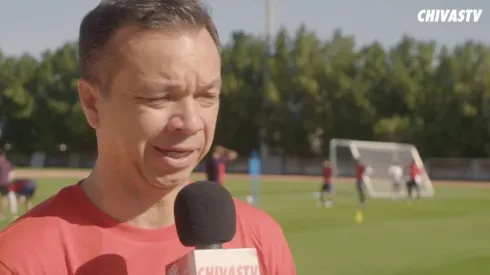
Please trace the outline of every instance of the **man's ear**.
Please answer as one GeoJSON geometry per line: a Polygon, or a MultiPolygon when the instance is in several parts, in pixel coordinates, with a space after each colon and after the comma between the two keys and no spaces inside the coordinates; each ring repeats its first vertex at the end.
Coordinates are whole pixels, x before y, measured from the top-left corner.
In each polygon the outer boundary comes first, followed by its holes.
{"type": "Polygon", "coordinates": [[[100,91],[99,87],[91,83],[84,79],[80,79],[78,82],[78,89],[79,99],[84,113],[88,123],[92,128],[96,129],[99,125],[100,117],[99,118],[98,102],[100,98],[100,91]]]}

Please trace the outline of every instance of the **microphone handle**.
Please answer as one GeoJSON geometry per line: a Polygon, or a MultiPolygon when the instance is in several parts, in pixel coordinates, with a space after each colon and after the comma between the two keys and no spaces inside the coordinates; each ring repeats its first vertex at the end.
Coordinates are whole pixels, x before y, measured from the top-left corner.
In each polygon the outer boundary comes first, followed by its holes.
{"type": "Polygon", "coordinates": [[[219,244],[209,244],[203,245],[205,244],[199,244],[194,247],[199,250],[214,249],[222,249],[222,244],[218,243],[219,244]]]}

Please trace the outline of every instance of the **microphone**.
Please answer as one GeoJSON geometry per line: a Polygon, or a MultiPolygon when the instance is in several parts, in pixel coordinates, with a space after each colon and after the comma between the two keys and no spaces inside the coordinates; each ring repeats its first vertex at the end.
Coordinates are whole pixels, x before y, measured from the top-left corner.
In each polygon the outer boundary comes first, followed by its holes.
{"type": "Polygon", "coordinates": [[[227,190],[218,184],[208,181],[200,181],[185,186],[178,194],[174,203],[174,211],[175,223],[180,242],[187,247],[194,247],[197,249],[221,249],[223,243],[231,241],[234,237],[236,232],[236,214],[235,205],[231,195],[227,190]]]}
{"type": "Polygon", "coordinates": [[[194,250],[166,267],[166,274],[171,275],[206,275],[221,274],[260,275],[260,271],[256,248],[221,249],[223,244],[232,241],[236,233],[236,210],[232,196],[224,187],[216,183],[208,181],[200,181],[186,185],[178,194],[175,200],[174,207],[175,224],[180,242],[187,247],[194,247],[194,250]]]}

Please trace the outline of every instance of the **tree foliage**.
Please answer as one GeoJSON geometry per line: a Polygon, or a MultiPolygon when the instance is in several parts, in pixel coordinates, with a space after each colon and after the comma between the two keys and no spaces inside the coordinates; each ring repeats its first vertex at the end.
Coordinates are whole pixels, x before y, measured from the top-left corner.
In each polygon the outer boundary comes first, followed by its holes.
{"type": "MultiPolygon", "coordinates": [[[[267,144],[276,152],[294,156],[328,155],[328,141],[332,138],[341,138],[403,142],[415,144],[425,157],[477,157],[488,156],[487,141],[490,137],[489,109],[490,87],[490,46],[468,40],[452,49],[431,41],[420,41],[404,35],[397,45],[387,49],[377,42],[367,45],[357,45],[354,38],[337,31],[328,40],[322,40],[302,25],[294,34],[282,29],[275,36],[272,53],[268,59],[264,59],[266,46],[262,39],[242,32],[236,32],[222,50],[223,66],[222,101],[215,141],[245,154],[259,147],[259,127],[265,124],[267,144]],[[264,85],[264,65],[268,68],[268,85],[264,85]]],[[[46,51],[38,60],[28,54],[11,58],[0,51],[0,118],[7,122],[1,143],[9,143],[16,150],[28,153],[36,151],[56,151],[60,143],[66,143],[71,151],[82,152],[95,151],[95,136],[86,123],[77,98],[76,85],[79,74],[76,43],[68,43],[53,51],[46,51]]]]}

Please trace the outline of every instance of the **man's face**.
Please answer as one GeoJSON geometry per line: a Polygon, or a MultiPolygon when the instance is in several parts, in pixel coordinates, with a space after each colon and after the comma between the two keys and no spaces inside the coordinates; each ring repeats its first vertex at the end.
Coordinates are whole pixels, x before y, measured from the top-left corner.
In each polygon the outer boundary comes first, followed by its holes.
{"type": "Polygon", "coordinates": [[[117,64],[108,95],[98,97],[96,105],[97,119],[90,124],[96,129],[99,147],[99,157],[103,154],[114,162],[121,169],[129,168],[154,185],[165,188],[187,180],[191,172],[208,151],[213,140],[219,106],[219,97],[221,85],[219,52],[209,33],[205,29],[197,30],[183,30],[179,32],[127,28],[120,31],[115,37],[112,44],[117,46],[117,64]]]}

